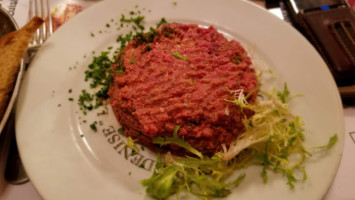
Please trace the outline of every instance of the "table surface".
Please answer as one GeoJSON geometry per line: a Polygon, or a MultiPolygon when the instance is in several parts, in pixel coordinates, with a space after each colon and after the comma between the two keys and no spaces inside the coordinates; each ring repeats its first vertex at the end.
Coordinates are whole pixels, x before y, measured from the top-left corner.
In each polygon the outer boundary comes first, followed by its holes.
{"type": "MultiPolygon", "coordinates": [[[[355,153],[355,106],[344,106],[345,130],[346,128],[345,136],[344,151],[342,160],[336,177],[334,181],[327,194],[323,200],[355,200],[355,191],[353,188],[355,184],[355,160],[353,156],[355,153]]],[[[0,189],[0,200],[42,200],[42,199],[30,181],[24,184],[18,185],[12,185],[7,183],[2,177],[0,180],[0,189]]],[[[265,6],[263,0],[251,0],[261,6],[265,6]]],[[[1,6],[1,0],[0,1],[1,6]]]]}

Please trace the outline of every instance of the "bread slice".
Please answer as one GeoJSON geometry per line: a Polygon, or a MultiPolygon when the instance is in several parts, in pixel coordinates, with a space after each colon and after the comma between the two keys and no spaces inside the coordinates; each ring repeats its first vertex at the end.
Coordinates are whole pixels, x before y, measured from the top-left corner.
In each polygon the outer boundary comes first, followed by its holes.
{"type": "Polygon", "coordinates": [[[0,121],[2,118],[5,110],[12,90],[19,70],[21,60],[25,52],[32,37],[36,31],[43,23],[43,19],[39,17],[34,17],[24,26],[20,29],[11,33],[7,34],[0,38],[0,121]]]}

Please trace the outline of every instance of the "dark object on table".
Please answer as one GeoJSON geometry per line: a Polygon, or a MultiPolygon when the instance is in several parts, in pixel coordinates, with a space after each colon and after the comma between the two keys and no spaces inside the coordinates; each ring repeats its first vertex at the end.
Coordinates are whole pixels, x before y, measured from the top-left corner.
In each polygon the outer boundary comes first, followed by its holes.
{"type": "Polygon", "coordinates": [[[323,11],[316,11],[299,15],[302,28],[304,33],[320,53],[328,65],[339,87],[342,86],[350,85],[355,83],[355,29],[354,31],[355,23],[355,14],[351,8],[343,7],[344,8],[331,9],[323,11]]]}
{"type": "Polygon", "coordinates": [[[338,8],[343,7],[348,7],[346,1],[342,0],[308,0],[310,1],[302,0],[282,0],[282,4],[283,2],[287,11],[291,16],[292,20],[294,26],[298,27],[300,23],[298,19],[298,15],[301,15],[305,13],[308,13],[316,11],[321,11],[338,8]]]}
{"type": "Polygon", "coordinates": [[[11,140],[7,140],[10,144],[9,153],[7,160],[5,171],[5,180],[12,184],[20,184],[28,182],[29,180],[22,164],[22,162],[20,158],[17,146],[17,144],[15,136],[15,132],[14,128],[15,118],[14,116],[15,114],[13,110],[10,117],[6,126],[5,127],[7,134],[11,133],[10,134],[11,140]]]}
{"type": "Polygon", "coordinates": [[[355,87],[348,87],[354,85],[355,85],[355,13],[347,4],[344,0],[319,0],[315,1],[293,0],[282,0],[291,19],[292,24],[313,44],[325,61],[334,77],[336,82],[340,89],[340,92],[343,98],[355,98],[355,87]],[[346,87],[346,90],[341,88],[346,87]]]}
{"type": "Polygon", "coordinates": [[[265,7],[268,9],[273,8],[280,7],[280,0],[265,0],[265,7]]]}

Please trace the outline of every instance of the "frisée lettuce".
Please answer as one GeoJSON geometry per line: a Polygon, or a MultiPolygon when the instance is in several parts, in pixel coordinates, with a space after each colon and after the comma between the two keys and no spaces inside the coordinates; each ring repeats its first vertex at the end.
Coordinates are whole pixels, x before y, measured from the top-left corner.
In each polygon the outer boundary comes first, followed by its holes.
{"type": "MultiPolygon", "coordinates": [[[[237,187],[246,175],[238,170],[252,165],[259,165],[262,167],[261,176],[264,183],[268,183],[268,171],[278,172],[284,176],[289,187],[293,189],[297,181],[302,181],[307,179],[307,174],[303,165],[307,157],[311,156],[310,150],[307,150],[304,144],[304,125],[300,116],[296,116],[291,113],[287,104],[290,98],[290,92],[286,84],[282,91],[273,90],[269,92],[261,92],[264,100],[258,100],[252,105],[248,104],[246,99],[248,95],[245,96],[242,90],[235,91],[231,91],[234,95],[234,100],[226,100],[226,102],[231,103],[243,109],[252,109],[255,113],[252,117],[243,119],[243,123],[245,127],[245,131],[238,136],[236,140],[229,145],[222,145],[222,151],[217,153],[211,157],[204,156],[181,138],[176,135],[181,126],[177,125],[171,138],[155,138],[154,143],[164,145],[172,143],[184,148],[197,156],[195,157],[186,156],[184,157],[174,156],[169,152],[161,156],[159,152],[154,172],[150,178],[141,181],[142,185],[146,187],[147,194],[157,199],[165,199],[174,194],[178,194],[183,191],[191,193],[203,199],[227,196],[233,187],[237,187]]],[[[329,141],[327,145],[315,147],[319,149],[324,149],[329,148],[335,144],[337,140],[336,133],[329,141]]]]}

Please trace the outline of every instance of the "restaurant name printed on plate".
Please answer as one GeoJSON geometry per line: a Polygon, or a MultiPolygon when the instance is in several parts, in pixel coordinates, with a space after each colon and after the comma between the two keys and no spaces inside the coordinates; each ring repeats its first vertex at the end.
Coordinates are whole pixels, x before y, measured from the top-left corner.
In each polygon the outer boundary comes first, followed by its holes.
{"type": "Polygon", "coordinates": [[[148,171],[152,171],[154,166],[156,162],[155,160],[148,158],[144,155],[138,150],[138,151],[128,145],[127,146],[127,142],[119,132],[111,125],[110,126],[102,128],[101,131],[102,135],[108,140],[106,140],[112,147],[115,151],[125,159],[134,165],[140,168],[148,171]]]}
{"type": "MultiPolygon", "coordinates": [[[[147,188],[148,195],[158,198],[165,198],[172,194],[181,190],[193,190],[193,188],[184,188],[185,186],[174,188],[174,180],[185,174],[185,177],[181,181],[186,183],[190,181],[197,183],[196,180],[191,179],[189,172],[198,173],[202,173],[201,177],[191,177],[194,178],[203,178],[202,182],[210,183],[216,185],[204,185],[198,182],[199,189],[192,192],[197,196],[214,197],[220,197],[227,196],[230,192],[229,188],[237,186],[244,177],[243,173],[236,179],[229,183],[214,182],[205,178],[205,172],[199,168],[204,165],[209,170],[209,166],[217,167],[215,165],[223,164],[222,168],[215,169],[221,171],[229,169],[230,165],[237,168],[238,163],[234,160],[224,163],[220,163],[221,158],[233,159],[235,152],[239,153],[243,148],[240,150],[235,150],[236,144],[233,148],[233,152],[226,150],[225,154],[220,154],[215,157],[208,158],[204,157],[197,153],[195,149],[185,142],[176,137],[180,127],[178,126],[174,128],[174,134],[172,138],[161,141],[157,144],[165,144],[168,140],[175,144],[185,148],[193,154],[197,155],[202,160],[180,160],[169,155],[165,156],[165,161],[161,161],[158,153],[158,160],[155,161],[140,154],[132,138],[128,138],[125,142],[120,133],[124,131],[121,128],[117,130],[112,125],[101,129],[103,135],[112,148],[131,163],[145,170],[152,171],[155,163],[155,169],[151,179],[147,179],[142,182],[147,188]],[[198,167],[184,166],[181,172],[176,166],[194,162],[199,165],[198,167]],[[159,193],[160,187],[165,187],[165,194],[159,193]],[[161,179],[168,180],[167,182],[159,183],[161,179]]],[[[273,168],[281,172],[288,180],[287,184],[292,188],[298,179],[292,174],[294,169],[299,170],[304,173],[303,181],[306,179],[306,174],[302,165],[305,157],[310,155],[304,148],[302,142],[304,138],[302,127],[303,123],[301,122],[299,117],[295,117],[291,115],[279,121],[284,122],[290,122],[289,128],[295,135],[291,137],[281,138],[282,143],[287,143],[286,150],[279,158],[275,160],[269,155],[268,148],[272,147],[273,143],[278,143],[280,138],[265,136],[259,139],[264,142],[265,146],[260,148],[266,151],[265,154],[259,154],[257,159],[263,163],[263,168],[262,175],[265,183],[268,181],[267,176],[267,168],[273,168]],[[302,153],[302,159],[289,169],[282,168],[283,162],[287,161],[288,153],[288,148],[292,149],[294,144],[298,145],[296,153],[302,153]]],[[[111,76],[113,63],[117,63],[120,60],[113,60],[108,57],[109,52],[103,52],[100,56],[94,57],[94,61],[86,72],[86,81],[90,80],[90,86],[93,88],[100,87],[94,94],[83,90],[78,102],[83,113],[93,110],[103,105],[108,97],[107,93],[112,81],[111,76]]],[[[141,23],[145,17],[135,15],[140,12],[130,11],[131,17],[126,17],[122,15],[120,28],[124,28],[123,23],[130,24],[134,31],[139,32],[144,30],[141,23]]],[[[283,91],[266,93],[266,96],[270,97],[271,101],[275,101],[274,97],[278,97],[277,104],[282,104],[280,110],[284,106],[289,98],[289,92],[286,84],[283,91]]],[[[243,92],[235,93],[235,100],[231,100],[227,102],[246,109],[254,108],[253,105],[248,105],[245,99],[249,94],[244,96],[243,92]]],[[[125,35],[119,35],[118,40],[121,44],[121,51],[134,36],[132,33],[125,35]]],[[[246,128],[251,129],[258,124],[252,121],[245,121],[246,128]]],[[[336,135],[330,140],[328,145],[322,147],[327,148],[331,147],[336,141],[336,135]]],[[[125,73],[125,67],[120,65],[114,73],[125,73]]],[[[93,131],[97,132],[97,126],[102,124],[95,122],[90,125],[93,131]]],[[[163,19],[157,26],[167,22],[163,19]]],[[[92,37],[96,37],[97,33],[90,33],[92,37]]],[[[222,174],[218,179],[223,179],[223,176],[228,174],[222,174]]],[[[287,109],[277,112],[289,112],[287,109]]],[[[106,27],[111,26],[106,23],[106,27]]],[[[265,105],[260,105],[261,109],[265,105]]],[[[246,143],[251,141],[246,140],[246,143]]],[[[181,55],[177,57],[180,59],[181,55]]]]}

